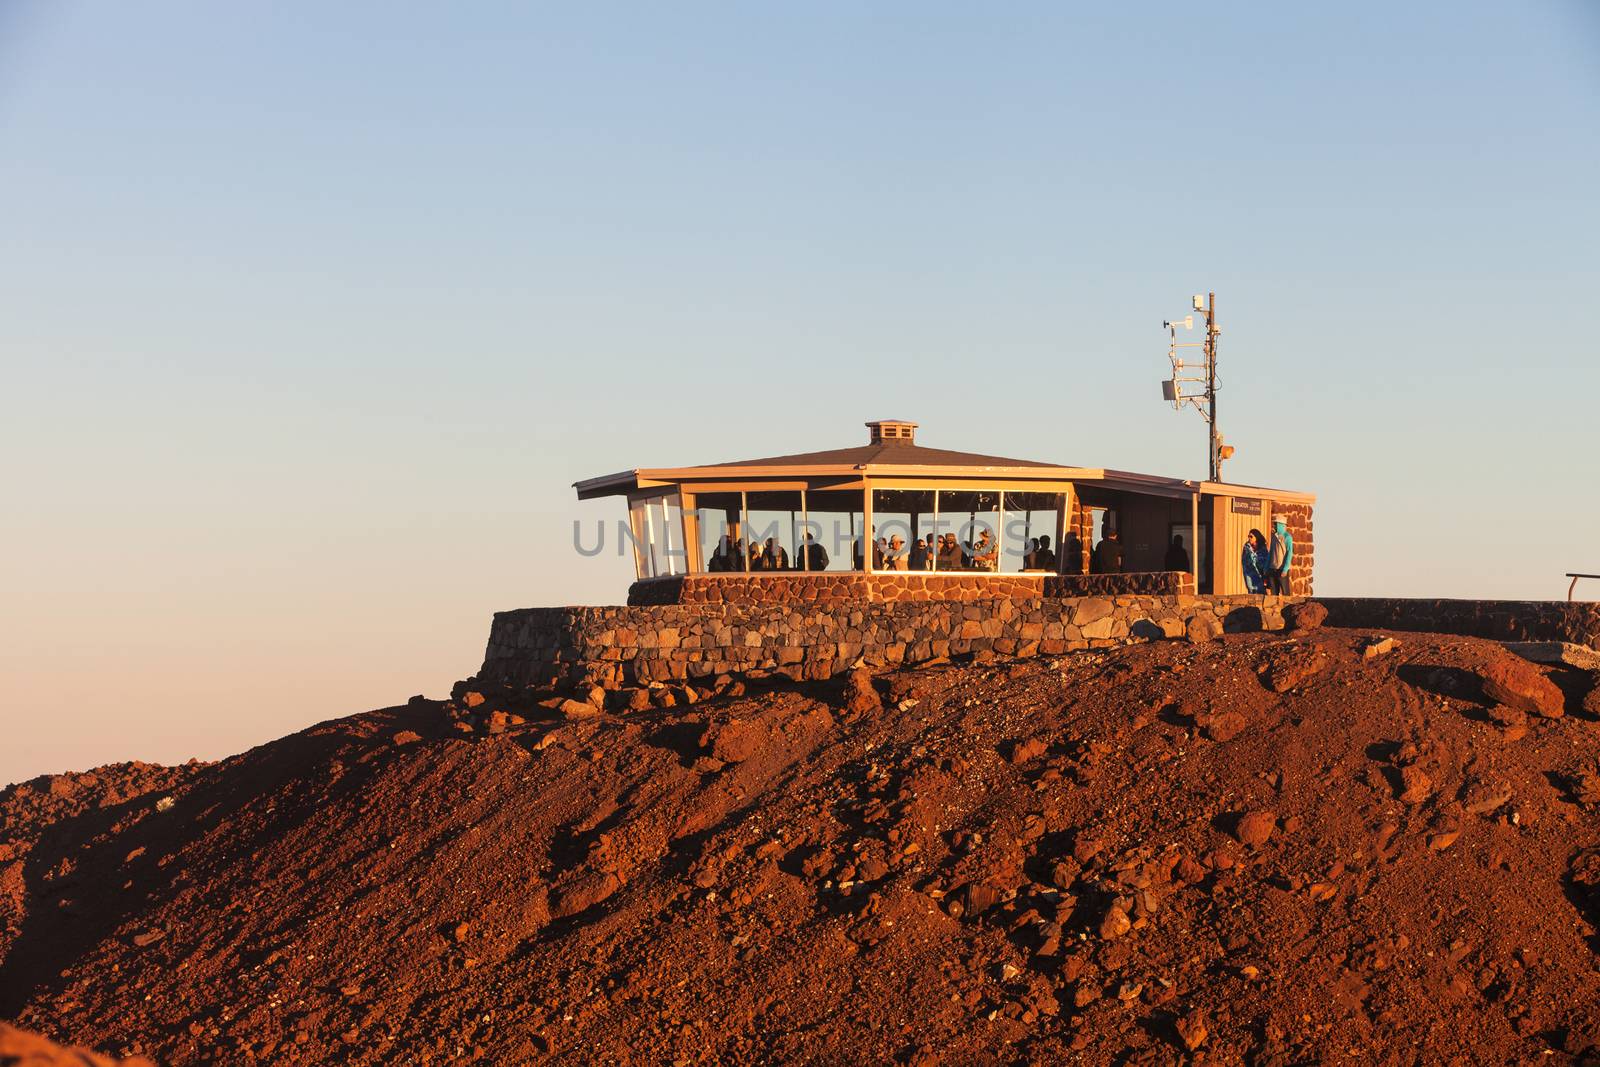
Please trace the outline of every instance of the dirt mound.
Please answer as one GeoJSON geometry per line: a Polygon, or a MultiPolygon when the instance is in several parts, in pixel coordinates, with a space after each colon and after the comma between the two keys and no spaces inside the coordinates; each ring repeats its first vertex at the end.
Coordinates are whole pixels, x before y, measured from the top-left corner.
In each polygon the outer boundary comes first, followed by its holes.
{"type": "Polygon", "coordinates": [[[151,1067],[150,1061],[139,1057],[120,1061],[101,1056],[82,1048],[67,1049],[34,1034],[0,1023],[0,1067],[120,1067],[151,1067]]]}
{"type": "Polygon", "coordinates": [[[0,1014],[55,1037],[146,1054],[166,1064],[531,1062],[1235,1063],[1592,1063],[1600,1029],[1595,923],[1600,921],[1599,724],[1582,707],[1593,681],[1562,665],[1511,678],[1548,715],[1548,683],[1565,696],[1566,716],[1530,715],[1485,692],[1505,651],[1487,642],[1412,634],[1375,656],[1371,632],[1319,628],[994,665],[954,665],[798,687],[664,692],[636,710],[567,710],[554,694],[483,694],[455,705],[423,701],[328,723],[213,766],[114,769],[36,782],[0,794],[8,917],[0,941],[0,1014]]]}

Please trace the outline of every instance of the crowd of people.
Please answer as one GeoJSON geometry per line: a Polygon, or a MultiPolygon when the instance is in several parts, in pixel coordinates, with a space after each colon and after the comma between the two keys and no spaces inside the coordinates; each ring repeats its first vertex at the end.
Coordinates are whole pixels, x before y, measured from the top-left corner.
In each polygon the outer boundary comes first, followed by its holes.
{"type": "MultiPolygon", "coordinates": [[[[916,538],[910,546],[900,534],[878,537],[871,542],[873,571],[957,571],[998,572],[1001,547],[990,529],[979,526],[976,537],[963,541],[953,532],[916,538]]],[[[786,548],[773,537],[756,541],[747,548],[744,539],[723,534],[706,565],[710,572],[827,570],[830,558],[826,550],[809,531],[792,559],[786,548]]],[[[1057,554],[1047,534],[1026,540],[1023,555],[1023,570],[1057,570],[1057,554]]],[[[859,536],[852,545],[852,565],[855,570],[866,570],[866,548],[859,536]]]]}
{"type": "MultiPolygon", "coordinates": [[[[916,538],[910,546],[899,533],[870,541],[873,571],[997,572],[1000,560],[1000,546],[988,527],[979,527],[977,537],[962,542],[953,532],[916,538]]],[[[1277,521],[1269,538],[1257,529],[1251,529],[1241,552],[1241,568],[1248,593],[1289,595],[1294,542],[1284,522],[1277,521]]],[[[792,560],[788,551],[774,536],[754,542],[748,549],[749,571],[825,571],[831,560],[826,550],[808,531],[792,560]]],[[[1089,556],[1091,574],[1120,574],[1124,569],[1123,547],[1117,530],[1107,528],[1089,556]]],[[[745,572],[747,548],[743,539],[722,535],[707,565],[711,572],[745,572]]],[[[1057,571],[1058,557],[1048,534],[1026,540],[1022,562],[1024,570],[1057,571]]],[[[1173,535],[1164,559],[1164,570],[1189,572],[1192,561],[1182,535],[1173,535]]],[[[854,570],[866,570],[866,547],[858,536],[851,549],[854,570]]],[[[1067,551],[1069,561],[1077,551],[1078,539],[1075,535],[1068,538],[1067,551]]]]}

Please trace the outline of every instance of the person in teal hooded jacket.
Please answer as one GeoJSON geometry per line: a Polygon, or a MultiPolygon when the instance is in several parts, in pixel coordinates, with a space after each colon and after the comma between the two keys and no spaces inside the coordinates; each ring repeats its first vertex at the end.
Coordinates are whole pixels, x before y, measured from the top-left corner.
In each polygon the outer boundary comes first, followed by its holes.
{"type": "Polygon", "coordinates": [[[1290,585],[1289,574],[1292,563],[1294,542],[1283,520],[1274,522],[1270,551],[1270,562],[1267,586],[1267,592],[1282,595],[1290,595],[1290,585]]]}

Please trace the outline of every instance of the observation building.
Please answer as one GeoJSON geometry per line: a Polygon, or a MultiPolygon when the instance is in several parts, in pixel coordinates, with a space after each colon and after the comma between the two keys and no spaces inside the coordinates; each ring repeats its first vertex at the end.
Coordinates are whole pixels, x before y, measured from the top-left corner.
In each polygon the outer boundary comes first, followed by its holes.
{"type": "Polygon", "coordinates": [[[1298,597],[1313,592],[1312,493],[1166,477],[930,448],[916,443],[917,422],[885,419],[867,423],[870,439],[863,446],[689,467],[639,468],[574,483],[579,500],[618,496],[626,499],[637,578],[629,593],[630,604],[859,599],[894,600],[1141,594],[1244,594],[1240,551],[1251,528],[1270,536],[1274,521],[1285,522],[1295,541],[1290,590],[1298,597]],[[1114,530],[1120,545],[1120,568],[1108,566],[1118,553],[1093,551],[1114,530]]]}

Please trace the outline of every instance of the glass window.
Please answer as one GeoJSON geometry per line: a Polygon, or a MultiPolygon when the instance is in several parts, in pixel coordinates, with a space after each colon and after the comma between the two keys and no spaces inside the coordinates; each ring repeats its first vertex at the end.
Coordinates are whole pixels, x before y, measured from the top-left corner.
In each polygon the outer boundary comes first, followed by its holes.
{"type": "Polygon", "coordinates": [[[864,492],[860,490],[827,490],[823,491],[808,491],[805,496],[807,525],[802,535],[812,539],[809,551],[812,557],[809,568],[836,571],[862,568],[853,564],[863,550],[864,492]]]}
{"type": "Polygon", "coordinates": [[[1008,492],[1003,497],[1004,530],[1001,569],[1006,572],[1027,571],[1046,571],[1054,573],[1059,571],[1061,518],[1065,504],[1064,494],[1041,492],[1008,492]]]}
{"type": "Polygon", "coordinates": [[[677,492],[661,498],[661,553],[663,570],[658,567],[657,574],[683,575],[687,570],[687,553],[685,547],[681,498],[677,492]]]}
{"type": "Polygon", "coordinates": [[[803,519],[802,496],[799,491],[779,491],[775,492],[748,492],[746,496],[747,518],[745,528],[749,554],[749,563],[751,571],[783,571],[801,569],[804,565],[802,554],[796,551],[803,519]]]}
{"type": "Polygon", "coordinates": [[[636,576],[640,579],[654,577],[653,562],[649,547],[650,543],[648,512],[648,500],[640,499],[629,502],[629,532],[632,542],[632,548],[636,569],[636,576]]]}
{"type": "Polygon", "coordinates": [[[743,551],[742,494],[737,492],[697,494],[694,498],[693,523],[695,527],[699,553],[701,573],[742,572],[745,568],[743,551]]]}
{"type": "Polygon", "coordinates": [[[932,555],[928,548],[929,539],[935,536],[934,492],[930,490],[878,489],[873,494],[873,521],[883,560],[880,569],[893,571],[930,570],[932,565],[932,555]]]}
{"type": "Polygon", "coordinates": [[[941,547],[937,557],[937,570],[957,569],[992,572],[998,570],[999,560],[1000,493],[996,490],[939,490],[937,500],[938,517],[942,538],[941,547]]]}

